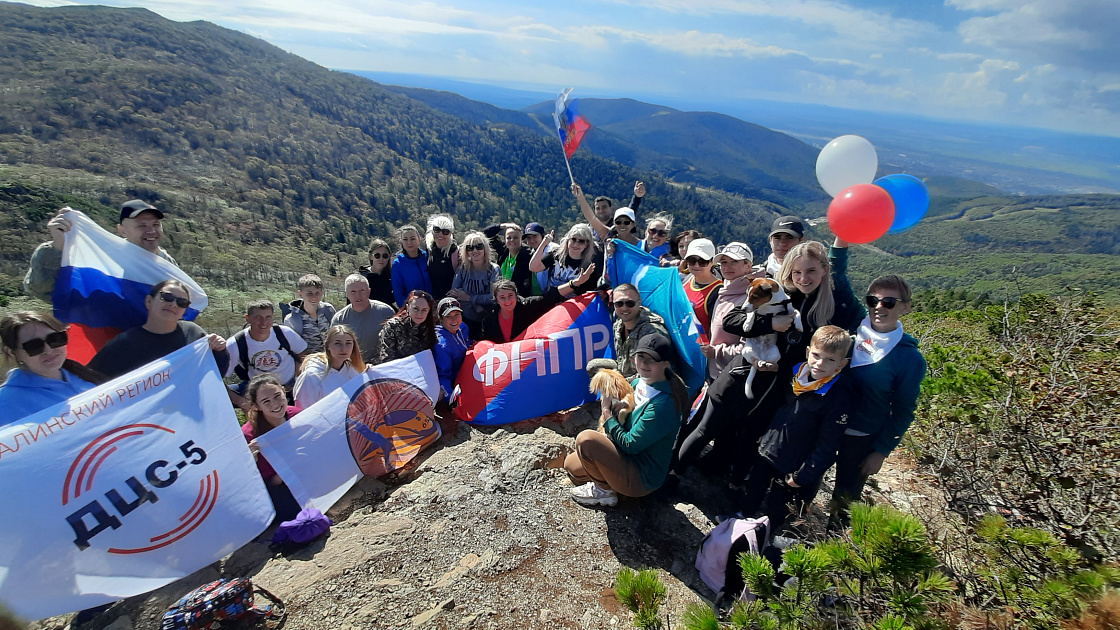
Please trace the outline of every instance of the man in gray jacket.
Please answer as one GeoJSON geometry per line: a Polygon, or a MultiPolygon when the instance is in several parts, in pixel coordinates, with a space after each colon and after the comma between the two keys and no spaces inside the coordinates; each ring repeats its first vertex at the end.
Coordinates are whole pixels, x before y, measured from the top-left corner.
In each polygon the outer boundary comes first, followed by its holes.
{"type": "Polygon", "coordinates": [[[621,284],[612,291],[613,306],[616,317],[614,324],[615,354],[619,372],[628,379],[636,378],[637,371],[632,359],[642,337],[655,332],[668,338],[668,332],[661,317],[642,305],[640,293],[633,284],[621,284]]]}
{"type": "MultiPolygon", "coordinates": [[[[66,207],[48,222],[47,227],[53,240],[39,245],[32,255],[30,267],[24,279],[25,292],[50,304],[56,278],[60,268],[65,233],[72,228],[72,222],[61,214],[71,209],[66,207]]],[[[162,221],[164,215],[160,210],[137,198],[122,205],[117,231],[121,237],[153,254],[177,265],[176,261],[160,246],[163,234],[162,221]]]]}

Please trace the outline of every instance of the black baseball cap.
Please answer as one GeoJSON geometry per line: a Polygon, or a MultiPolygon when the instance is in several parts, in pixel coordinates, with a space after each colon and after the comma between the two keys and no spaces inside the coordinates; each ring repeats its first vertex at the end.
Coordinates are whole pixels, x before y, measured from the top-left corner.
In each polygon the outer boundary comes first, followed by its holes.
{"type": "Polygon", "coordinates": [[[144,212],[151,212],[161,219],[164,218],[164,214],[159,210],[146,202],[138,199],[134,199],[123,204],[121,209],[120,220],[122,221],[127,218],[135,218],[144,212]]]}
{"type": "Polygon", "coordinates": [[[658,333],[652,333],[642,337],[639,341],[637,347],[634,352],[636,354],[643,353],[649,355],[654,361],[665,361],[670,360],[673,352],[672,344],[668,338],[658,333]]]}
{"type": "Polygon", "coordinates": [[[772,224],[772,228],[769,237],[779,233],[783,233],[788,234],[797,238],[802,238],[804,235],[804,228],[801,219],[796,216],[788,215],[777,218],[772,224]]]}

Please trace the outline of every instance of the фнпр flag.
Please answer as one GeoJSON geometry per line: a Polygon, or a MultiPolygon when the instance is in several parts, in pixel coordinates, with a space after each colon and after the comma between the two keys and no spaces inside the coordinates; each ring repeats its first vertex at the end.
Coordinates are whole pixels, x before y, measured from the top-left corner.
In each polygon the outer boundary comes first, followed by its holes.
{"type": "Polygon", "coordinates": [[[571,158],[576,151],[583,137],[591,127],[590,123],[578,113],[575,100],[569,101],[568,96],[574,88],[568,88],[558,95],[555,102],[554,120],[556,124],[559,136],[567,159],[571,158]]]}
{"type": "MultiPolygon", "coordinates": [[[[145,299],[152,287],[166,279],[180,280],[190,293],[191,304],[184,314],[184,320],[194,320],[207,305],[207,294],[189,275],[170,262],[103,229],[81,211],[69,210],[62,215],[72,221],[72,227],[65,235],[61,264],[52,295],[54,315],[63,322],[76,324],[96,334],[102,344],[119,331],[144,324],[147,318],[145,299]],[[113,333],[105,335],[98,329],[113,329],[113,333]]],[[[82,358],[71,355],[76,361],[82,358]]]]}

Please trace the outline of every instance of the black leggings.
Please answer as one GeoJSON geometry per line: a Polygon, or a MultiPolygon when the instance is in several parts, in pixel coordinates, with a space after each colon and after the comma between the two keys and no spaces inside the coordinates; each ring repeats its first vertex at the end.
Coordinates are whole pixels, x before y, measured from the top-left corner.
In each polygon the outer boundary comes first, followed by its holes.
{"type": "Polygon", "coordinates": [[[752,516],[760,511],[770,519],[770,531],[774,534],[780,534],[791,513],[802,514],[815,497],[819,489],[820,481],[811,486],[793,488],[785,482],[785,475],[773,467],[765,458],[759,457],[751,468],[750,475],[746,483],[744,503],[742,513],[746,516],[752,516]]]}
{"type": "Polygon", "coordinates": [[[704,406],[692,423],[683,427],[679,435],[675,470],[680,474],[697,460],[705,447],[714,441],[712,456],[726,467],[733,467],[738,478],[743,477],[758,457],[757,442],[766,429],[782,399],[781,393],[773,390],[778,389],[775,372],[759,372],[752,386],[757,396],[752,400],[745,396],[745,383],[751,366],[741,356],[735,358],[709,386],[704,406]]]}
{"type": "Polygon", "coordinates": [[[849,506],[852,501],[859,501],[868,476],[862,474],[861,469],[864,461],[874,450],[875,435],[855,436],[845,434],[841,438],[838,446],[835,483],[830,510],[832,514],[846,521],[848,517],[849,506]]]}

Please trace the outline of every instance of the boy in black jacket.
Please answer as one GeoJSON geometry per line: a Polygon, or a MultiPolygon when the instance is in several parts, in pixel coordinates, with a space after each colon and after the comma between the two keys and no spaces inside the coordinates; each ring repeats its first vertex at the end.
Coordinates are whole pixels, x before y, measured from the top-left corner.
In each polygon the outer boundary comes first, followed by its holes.
{"type": "Polygon", "coordinates": [[[851,401],[851,385],[840,372],[847,364],[852,341],[848,332],[836,326],[827,325],[818,329],[814,334],[807,352],[807,361],[795,366],[792,391],[788,392],[785,403],[777,412],[759,443],[759,458],[752,468],[745,488],[746,504],[741,514],[750,515],[762,508],[770,520],[772,532],[779,533],[790,513],[788,505],[793,502],[798,513],[814,499],[824,472],[834,463],[837,445],[846,427],[851,401]]]}

